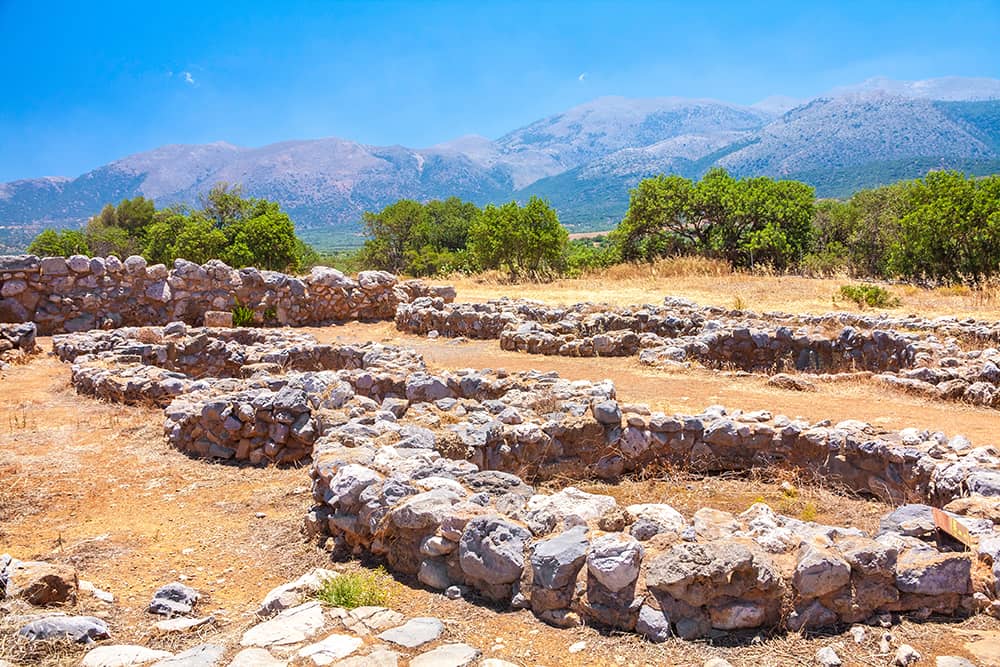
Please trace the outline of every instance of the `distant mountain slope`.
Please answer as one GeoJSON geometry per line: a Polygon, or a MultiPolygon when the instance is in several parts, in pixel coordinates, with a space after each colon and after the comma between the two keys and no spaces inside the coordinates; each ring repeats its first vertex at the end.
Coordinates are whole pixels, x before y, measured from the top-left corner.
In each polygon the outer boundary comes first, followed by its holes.
{"type": "Polygon", "coordinates": [[[278,200],[313,240],[333,231],[343,234],[356,229],[362,211],[377,209],[402,197],[424,199],[458,196],[481,203],[540,195],[551,199],[564,222],[588,228],[606,228],[619,220],[627,206],[628,192],[641,178],[659,173],[679,173],[693,178],[718,165],[736,174],[799,178],[815,185],[820,196],[843,196],[858,188],[921,175],[931,168],[959,168],[979,175],[1000,170],[1000,80],[951,78],[912,82],[873,79],[837,90],[802,104],[790,98],[775,95],[748,108],[710,100],[603,97],[527,125],[496,140],[470,135],[424,149],[371,146],[337,138],[283,142],[250,149],[222,142],[202,145],[171,145],[120,159],[74,179],[40,178],[0,184],[0,246],[21,243],[41,227],[79,225],[104,204],[140,194],[154,198],[158,204],[193,203],[218,180],[242,184],[249,194],[278,200]]]}

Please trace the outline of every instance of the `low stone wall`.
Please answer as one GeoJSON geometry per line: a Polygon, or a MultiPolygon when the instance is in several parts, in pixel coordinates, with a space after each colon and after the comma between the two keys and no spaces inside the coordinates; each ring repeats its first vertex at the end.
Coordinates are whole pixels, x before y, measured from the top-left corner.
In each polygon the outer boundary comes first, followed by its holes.
{"type": "Polygon", "coordinates": [[[965,341],[989,340],[997,327],[974,321],[896,319],[837,314],[822,316],[793,316],[781,313],[763,315],[695,306],[685,301],[666,298],[664,306],[614,310],[586,303],[559,309],[532,302],[503,299],[482,304],[448,304],[442,299],[420,298],[397,307],[396,328],[412,333],[497,339],[504,350],[547,355],[594,357],[638,356],[641,363],[654,366],[674,366],[696,361],[706,366],[772,374],[787,371],[826,375],[867,371],[884,384],[937,399],[962,401],[983,406],[1000,407],[1000,353],[996,348],[964,349],[954,336],[942,340],[932,331],[950,332],[965,341]],[[850,324],[832,333],[828,329],[835,323],[900,325],[923,332],[857,328],[850,324]]]}
{"type": "Polygon", "coordinates": [[[298,326],[361,319],[392,319],[398,304],[421,296],[434,295],[454,299],[454,289],[430,287],[419,281],[399,282],[395,276],[381,271],[363,271],[355,280],[332,268],[316,267],[304,278],[252,268],[236,270],[215,259],[201,266],[179,259],[169,271],[163,264],[148,266],[143,258],[135,255],[122,261],[115,257],[91,258],[82,256],[41,258],[30,256],[0,256],[0,322],[36,322],[40,335],[111,327],[163,324],[173,321],[201,324],[206,310],[230,311],[237,302],[254,310],[256,322],[298,326]]]}
{"type": "Polygon", "coordinates": [[[559,627],[594,622],[661,640],[672,635],[691,638],[722,630],[783,626],[792,629],[862,621],[878,614],[900,612],[965,614],[988,604],[996,590],[982,568],[1000,570],[1000,535],[991,521],[956,515],[980,541],[971,554],[939,550],[933,543],[934,524],[928,505],[906,505],[886,516],[879,535],[783,517],[761,503],[736,516],[705,507],[687,518],[664,503],[619,507],[613,498],[567,488],[552,494],[534,489],[535,480],[612,479],[666,462],[705,472],[770,467],[809,471],[848,488],[896,502],[942,504],[971,495],[1000,498],[1000,458],[992,447],[974,447],[966,438],[910,429],[891,433],[860,422],[810,424],[764,412],[746,413],[713,407],[698,415],[664,415],[639,406],[619,406],[611,382],[568,381],[553,373],[475,371],[431,373],[412,350],[370,343],[360,346],[321,346],[301,332],[194,329],[175,325],[58,336],[53,342],[61,357],[73,362],[73,382],[80,391],[112,400],[150,400],[166,405],[165,433],[172,445],[192,455],[257,463],[294,463],[310,457],[315,505],[306,519],[306,530],[340,555],[371,554],[436,590],[461,585],[487,598],[531,611],[559,627]],[[263,350],[316,364],[326,368],[287,372],[259,360],[263,350]],[[203,369],[221,369],[229,377],[211,377],[176,361],[197,346],[203,369]]]}

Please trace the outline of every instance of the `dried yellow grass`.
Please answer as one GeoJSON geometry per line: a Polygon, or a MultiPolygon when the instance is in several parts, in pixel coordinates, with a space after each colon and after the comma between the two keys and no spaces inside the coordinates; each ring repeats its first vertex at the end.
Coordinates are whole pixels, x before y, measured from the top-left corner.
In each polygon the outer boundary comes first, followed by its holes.
{"type": "MultiPolygon", "coordinates": [[[[501,272],[489,272],[470,276],[456,274],[440,281],[457,287],[459,301],[485,301],[505,296],[532,299],[555,305],[589,302],[598,302],[620,307],[649,303],[660,304],[665,296],[685,297],[701,304],[760,311],[777,311],[818,314],[834,311],[861,312],[854,304],[838,297],[840,286],[853,281],[845,276],[819,278],[769,273],[763,268],[754,272],[734,271],[725,261],[694,257],[681,257],[650,263],[617,265],[576,278],[564,278],[546,282],[512,282],[501,272]]],[[[901,304],[892,308],[873,309],[866,312],[884,312],[898,316],[916,314],[928,317],[947,316],[1000,321],[1000,279],[974,286],[954,286],[930,288],[913,285],[879,283],[901,297],[901,304]]]]}

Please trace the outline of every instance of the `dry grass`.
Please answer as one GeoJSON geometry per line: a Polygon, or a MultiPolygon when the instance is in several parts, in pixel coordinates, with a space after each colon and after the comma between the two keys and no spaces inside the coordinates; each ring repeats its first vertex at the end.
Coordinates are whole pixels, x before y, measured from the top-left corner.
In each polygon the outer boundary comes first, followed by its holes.
{"type": "MultiPolygon", "coordinates": [[[[813,278],[779,274],[736,272],[725,262],[695,257],[684,257],[665,260],[650,264],[621,264],[577,278],[540,283],[530,282],[511,283],[503,273],[491,272],[470,276],[456,274],[441,281],[456,286],[461,301],[484,301],[504,296],[534,299],[556,305],[584,302],[603,302],[620,307],[646,303],[660,304],[664,296],[686,297],[702,304],[732,307],[738,304],[749,310],[809,313],[824,313],[836,310],[858,311],[855,305],[838,298],[840,286],[853,280],[846,277],[813,278]]],[[[1000,279],[973,288],[966,286],[927,288],[910,285],[879,284],[901,295],[902,305],[877,311],[899,315],[915,313],[927,316],[950,316],[1000,320],[1000,279]]]]}

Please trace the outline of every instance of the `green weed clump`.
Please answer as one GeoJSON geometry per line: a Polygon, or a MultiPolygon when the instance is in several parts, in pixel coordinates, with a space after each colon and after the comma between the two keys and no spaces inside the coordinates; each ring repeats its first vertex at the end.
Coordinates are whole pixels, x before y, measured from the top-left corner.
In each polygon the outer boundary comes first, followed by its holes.
{"type": "Polygon", "coordinates": [[[237,300],[232,310],[233,322],[233,327],[247,327],[253,324],[255,314],[253,309],[240,303],[237,300]]]}
{"type": "Polygon", "coordinates": [[[901,303],[900,299],[881,286],[869,284],[855,284],[851,285],[842,285],[839,291],[841,297],[856,303],[859,307],[890,308],[898,307],[901,303]]]}
{"type": "Polygon", "coordinates": [[[344,608],[348,610],[364,606],[384,606],[391,594],[390,584],[391,578],[384,569],[380,567],[373,571],[343,573],[338,576],[324,580],[315,597],[326,605],[344,608]]]}

